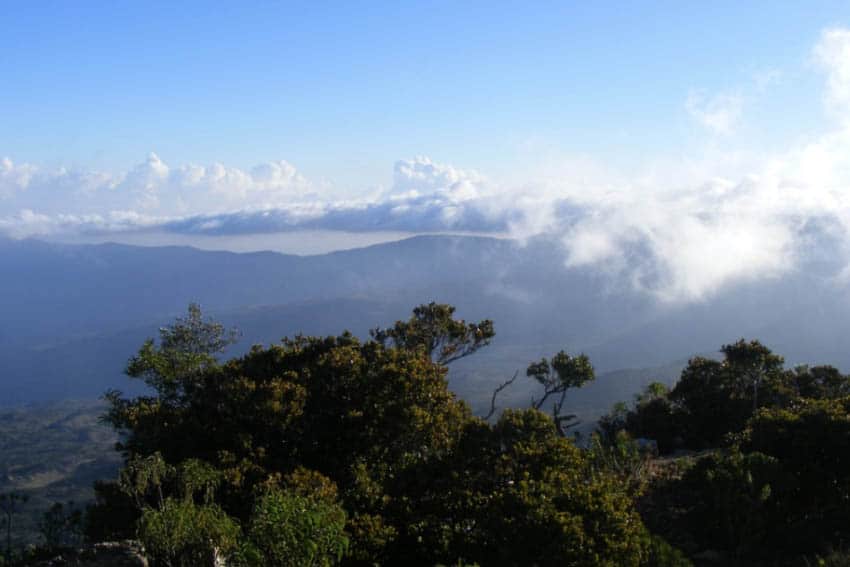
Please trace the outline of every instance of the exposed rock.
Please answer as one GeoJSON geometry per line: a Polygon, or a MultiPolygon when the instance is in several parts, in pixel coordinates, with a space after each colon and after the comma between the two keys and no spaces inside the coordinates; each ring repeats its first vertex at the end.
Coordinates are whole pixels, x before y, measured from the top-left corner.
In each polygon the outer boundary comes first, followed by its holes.
{"type": "Polygon", "coordinates": [[[37,561],[29,564],[35,567],[127,567],[148,567],[148,560],[143,556],[141,544],[134,541],[123,541],[121,542],[107,542],[95,544],[87,547],[73,550],[68,550],[58,553],[54,557],[37,561]]]}

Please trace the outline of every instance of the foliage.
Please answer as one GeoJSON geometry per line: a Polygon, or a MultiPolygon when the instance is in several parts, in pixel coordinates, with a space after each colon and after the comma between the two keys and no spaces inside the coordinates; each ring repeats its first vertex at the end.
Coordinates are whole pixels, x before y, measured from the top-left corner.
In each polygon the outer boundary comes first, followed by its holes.
{"type": "Polygon", "coordinates": [[[807,557],[824,556],[844,545],[850,536],[850,515],[846,504],[850,499],[850,461],[846,449],[850,443],[850,398],[816,400],[799,398],[786,408],[761,408],[750,420],[745,430],[735,437],[733,447],[700,458],[678,478],[655,485],[651,492],[658,505],[646,511],[651,526],[661,530],[670,540],[688,550],[711,549],[722,555],[724,563],[732,565],[802,565],[807,557]]]}
{"type": "Polygon", "coordinates": [[[220,481],[220,474],[209,465],[195,459],[188,459],[176,466],[168,465],[158,452],[146,457],[132,457],[121,472],[118,483],[119,488],[134,500],[141,513],[138,523],[138,536],[154,564],[172,567],[214,564],[216,556],[226,557],[236,550],[241,532],[239,525],[214,502],[214,491],[220,481]],[[168,492],[177,496],[165,496],[168,492]]]}
{"type": "Polygon", "coordinates": [[[803,400],[788,409],[763,410],[756,415],[745,432],[741,444],[742,450],[763,453],[780,462],[782,469],[793,481],[776,494],[782,505],[783,528],[776,531],[783,539],[775,543],[786,549],[801,551],[832,547],[847,541],[850,536],[850,510],[846,504],[850,499],[850,456],[847,450],[850,445],[850,397],[836,400],[803,400]]]}
{"type": "Polygon", "coordinates": [[[337,563],[342,557],[348,546],[348,540],[344,533],[346,514],[339,504],[326,498],[300,494],[292,490],[268,489],[260,498],[254,509],[247,530],[247,535],[260,560],[256,564],[283,567],[329,566],[337,563]]]}
{"type": "Polygon", "coordinates": [[[13,525],[17,515],[21,513],[22,508],[26,505],[29,500],[29,495],[22,493],[14,492],[0,493],[0,524],[0,528],[4,529],[6,538],[4,552],[5,561],[9,563],[13,555],[12,531],[13,525]]]}
{"type": "Polygon", "coordinates": [[[612,443],[618,431],[627,430],[632,437],[653,440],[659,452],[668,453],[681,443],[679,420],[669,396],[669,389],[662,383],[654,382],[649,384],[643,392],[637,396],[631,409],[623,402],[616,404],[609,413],[601,418],[597,425],[597,429],[607,443],[612,443]]]}
{"type": "Polygon", "coordinates": [[[594,369],[588,357],[584,353],[574,357],[561,350],[550,359],[543,358],[539,361],[528,366],[526,373],[543,387],[543,395],[538,399],[532,401],[532,408],[541,409],[550,397],[554,400],[552,407],[552,416],[559,434],[565,435],[567,429],[577,424],[574,420],[576,416],[562,414],[567,391],[572,388],[578,388],[595,379],[594,369]]]}
{"type": "Polygon", "coordinates": [[[595,433],[601,437],[603,442],[608,443],[612,442],[618,433],[625,430],[630,411],[628,403],[621,401],[614,404],[609,412],[601,416],[597,421],[595,433]]]}
{"type": "Polygon", "coordinates": [[[596,433],[591,435],[588,451],[588,457],[593,467],[598,471],[612,474],[628,487],[632,494],[636,496],[642,492],[646,485],[648,468],[650,459],[655,456],[655,448],[651,445],[647,444],[643,446],[632,438],[627,432],[620,430],[611,435],[596,433]]]}
{"type": "Polygon", "coordinates": [[[582,450],[558,433],[550,417],[536,410],[506,410],[493,427],[477,419],[469,422],[455,450],[399,481],[404,482],[404,515],[412,519],[397,540],[396,557],[415,564],[453,563],[459,558],[481,564],[522,565],[576,564],[581,565],[638,565],[646,552],[641,523],[623,486],[612,475],[595,473],[582,450]]]}
{"type": "Polygon", "coordinates": [[[194,303],[189,305],[187,316],[176,320],[173,324],[160,329],[159,345],[156,345],[152,339],[147,340],[137,354],[128,361],[126,372],[130,377],[142,379],[147,385],[156,390],[160,401],[169,404],[178,404],[185,401],[197,385],[194,381],[205,369],[216,364],[215,355],[222,352],[237,339],[238,332],[234,330],[226,331],[220,323],[203,319],[200,306],[194,303]]]}
{"type": "Polygon", "coordinates": [[[483,320],[477,323],[467,323],[463,320],[454,319],[455,308],[450,305],[432,302],[415,307],[411,318],[406,321],[399,321],[389,328],[377,328],[371,331],[372,338],[385,346],[391,345],[400,348],[411,350],[420,349],[430,355],[438,363],[444,365],[474,353],[481,348],[488,345],[495,334],[492,320],[483,320]]]}
{"type": "Polygon", "coordinates": [[[696,556],[702,551],[729,565],[761,565],[798,564],[841,547],[850,535],[850,515],[846,504],[850,499],[850,461],[846,450],[850,445],[850,379],[828,365],[784,370],[782,358],[757,341],[741,341],[722,347],[723,360],[692,358],[672,392],[653,384],[630,407],[619,405],[599,423],[600,438],[611,439],[621,431],[657,440],[662,454],[682,446],[711,451],[675,476],[658,476],[641,499],[641,509],[649,527],[696,556]]]}
{"type": "MultiPolygon", "coordinates": [[[[564,436],[571,417],[563,413],[567,391],[593,380],[593,368],[586,356],[560,353],[530,365],[525,373],[544,390],[527,411],[506,410],[493,424],[478,418],[447,389],[446,364],[483,348],[494,334],[489,320],[474,325],[453,319],[454,307],[431,303],[417,308],[412,317],[361,341],[348,333],[327,337],[293,337],[224,362],[218,358],[236,336],[191,305],[188,316],[161,330],[159,341],[147,340],[126,370],[149,386],[151,394],[129,399],[110,391],[107,421],[120,431],[124,464],[116,481],[96,484],[97,501],[85,513],[86,534],[95,540],[140,537],[152,562],[159,565],[204,565],[219,557],[234,565],[410,564],[415,565],[620,565],[681,567],[707,561],[731,565],[842,564],[844,543],[850,539],[850,379],[829,366],[783,368],[783,359],[755,340],[723,346],[723,359],[692,358],[673,390],[654,382],[630,404],[617,404],[582,448],[564,436]],[[690,457],[657,459],[651,439],[663,454],[685,447],[703,451],[690,457]]],[[[66,545],[79,540],[80,512],[59,503],[43,515],[41,526],[46,547],[66,545]]],[[[7,497],[5,528],[18,521],[18,510],[7,497]]]]}
{"type": "Polygon", "coordinates": [[[850,553],[839,551],[835,551],[823,556],[815,556],[812,560],[806,559],[806,567],[850,567],[850,553]]]}
{"type": "Polygon", "coordinates": [[[160,508],[146,508],[142,513],[139,525],[139,538],[143,544],[148,558],[156,565],[171,567],[191,567],[214,564],[214,558],[218,555],[226,557],[236,549],[240,532],[238,524],[228,516],[216,504],[197,505],[191,500],[166,498],[160,508]]]}
{"type": "Polygon", "coordinates": [[[790,388],[797,397],[812,399],[835,399],[850,396],[850,378],[841,374],[839,370],[831,366],[825,365],[811,367],[803,365],[795,368],[789,376],[790,388]]]}
{"type": "Polygon", "coordinates": [[[78,546],[82,541],[82,522],[83,514],[81,509],[74,506],[74,502],[69,502],[65,505],[57,501],[48,511],[44,512],[39,528],[43,541],[43,545],[49,549],[78,546]]]}
{"type": "MultiPolygon", "coordinates": [[[[165,562],[199,558],[210,550],[198,542],[215,542],[220,549],[234,551],[237,522],[245,527],[237,553],[243,562],[273,564],[285,562],[332,564],[344,552],[344,563],[428,565],[455,563],[641,565],[648,556],[650,544],[622,478],[594,466],[586,453],[564,437],[560,412],[565,392],[592,379],[594,370],[586,356],[572,357],[562,352],[529,368],[529,374],[549,391],[539,403],[555,398],[553,417],[532,409],[522,412],[506,411],[493,426],[477,418],[447,388],[445,364],[480,349],[493,336],[492,323],[469,324],[452,319],[453,307],[433,304],[418,307],[410,320],[373,334],[373,340],[362,342],[351,335],[285,338],[279,346],[255,347],[244,356],[220,364],[214,356],[227,341],[223,328],[201,320],[200,311],[162,331],[159,346],[149,340],[128,366],[128,373],[146,381],[154,395],[127,399],[112,391],[107,419],[120,431],[126,463],[117,485],[140,512],[139,532],[165,562]],[[181,531],[188,520],[197,521],[203,535],[181,531]],[[204,340],[194,340],[183,327],[203,332],[204,340]]],[[[127,501],[104,489],[102,511],[127,501]]]]}
{"type": "Polygon", "coordinates": [[[777,514],[781,514],[776,492],[780,486],[789,481],[777,459],[760,453],[742,454],[736,450],[730,453],[711,455],[698,461],[685,475],[678,486],[684,492],[692,496],[692,505],[683,520],[702,548],[721,549],[731,563],[746,564],[771,551],[771,538],[775,537],[777,514]]]}
{"type": "Polygon", "coordinates": [[[649,535],[649,550],[647,559],[645,565],[653,567],[693,567],[693,563],[680,550],[673,547],[661,537],[657,535],[649,535]]]}
{"type": "Polygon", "coordinates": [[[125,492],[116,481],[96,481],[94,485],[95,501],[87,507],[83,520],[83,529],[86,539],[90,541],[112,541],[128,539],[135,537],[137,522],[141,514],[141,510],[134,498],[125,492]]]}
{"type": "Polygon", "coordinates": [[[742,431],[748,420],[761,408],[785,408],[797,399],[808,397],[833,398],[850,389],[850,380],[831,367],[800,367],[794,371],[788,371],[783,368],[784,359],[757,341],[740,340],[722,347],[723,361],[697,357],[690,360],[672,391],[668,391],[662,383],[652,383],[635,401],[631,409],[618,408],[600,423],[603,428],[624,428],[635,437],[644,437],[656,440],[662,453],[668,453],[678,448],[701,449],[716,447],[726,444],[728,435],[742,431]]]}
{"type": "Polygon", "coordinates": [[[5,532],[6,537],[5,540],[4,557],[6,563],[10,563],[13,555],[12,536],[11,537],[13,522],[29,499],[28,495],[17,492],[9,492],[7,493],[0,493],[0,513],[3,513],[0,517],[0,526],[5,532]]]}
{"type": "Polygon", "coordinates": [[[669,397],[679,413],[686,445],[696,448],[714,447],[721,444],[725,434],[742,430],[748,418],[760,407],[778,407],[786,402],[785,382],[786,374],[783,368],[783,358],[773,353],[758,341],[746,341],[742,339],[735,343],[721,347],[725,359],[721,362],[697,357],[691,360],[669,397]]]}

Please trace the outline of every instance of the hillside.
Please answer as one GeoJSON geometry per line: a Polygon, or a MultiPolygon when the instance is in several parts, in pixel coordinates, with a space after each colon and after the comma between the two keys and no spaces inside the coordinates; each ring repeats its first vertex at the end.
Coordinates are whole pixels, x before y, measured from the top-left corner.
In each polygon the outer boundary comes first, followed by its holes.
{"type": "Polygon", "coordinates": [[[21,515],[15,518],[13,534],[15,541],[23,543],[34,543],[38,541],[38,522],[45,511],[55,502],[73,502],[82,507],[94,497],[93,484],[95,480],[114,478],[121,462],[120,455],[113,449],[117,438],[113,430],[99,420],[105,409],[104,403],[66,401],[61,403],[16,408],[12,410],[0,410],[0,493],[19,492],[29,497],[21,515]]]}
{"type": "MultiPolygon", "coordinates": [[[[234,353],[243,352],[252,344],[274,342],[286,335],[335,333],[345,328],[363,337],[369,329],[405,317],[413,305],[432,300],[458,305],[460,315],[469,319],[493,318],[498,333],[494,343],[471,362],[457,364],[452,376],[458,393],[482,404],[481,393],[538,357],[563,349],[588,352],[599,371],[663,366],[746,336],[757,336],[786,355],[792,364],[816,360],[848,368],[850,356],[840,340],[850,332],[850,306],[846,291],[821,268],[795,272],[786,278],[738,284],[696,304],[662,304],[648,294],[623,286],[601,273],[567,267],[557,243],[543,239],[521,243],[493,238],[430,236],[322,255],[301,257],[270,253],[207,252],[185,247],[148,248],[119,245],[58,245],[29,240],[0,240],[0,262],[14,277],[0,278],[0,405],[100,396],[107,388],[134,388],[120,374],[127,359],[143,341],[195,300],[208,312],[244,334],[234,353]]],[[[602,406],[635,393],[627,386],[612,389],[613,399],[594,402],[602,406]]]]}

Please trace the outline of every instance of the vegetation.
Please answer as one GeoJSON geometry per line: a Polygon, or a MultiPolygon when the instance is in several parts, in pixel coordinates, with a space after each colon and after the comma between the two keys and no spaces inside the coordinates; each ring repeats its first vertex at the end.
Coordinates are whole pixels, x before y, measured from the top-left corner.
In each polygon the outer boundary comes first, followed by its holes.
{"type": "Polygon", "coordinates": [[[655,440],[661,453],[686,455],[672,460],[654,479],[639,505],[650,528],[703,562],[728,565],[794,565],[840,563],[841,552],[850,534],[846,502],[850,499],[850,464],[846,450],[850,445],[850,378],[830,366],[784,368],[782,358],[759,342],[742,340],[722,348],[723,360],[692,358],[673,390],[654,383],[629,406],[619,404],[599,422],[600,435],[610,438],[622,434],[655,440]]]}
{"type": "Polygon", "coordinates": [[[128,364],[128,374],[143,379],[153,394],[129,399],[110,391],[108,419],[122,434],[120,449],[127,462],[117,483],[98,486],[99,501],[89,514],[89,533],[103,534],[103,524],[135,517],[122,535],[142,537],[157,564],[180,566],[222,554],[235,563],[278,565],[286,559],[298,564],[457,564],[513,564],[642,565],[648,562],[653,544],[621,479],[564,436],[557,416],[568,388],[579,386],[594,376],[588,358],[560,353],[529,368],[528,374],[547,388],[531,409],[506,411],[492,424],[477,417],[447,389],[446,364],[481,348],[493,335],[492,322],[468,323],[453,318],[453,308],[434,304],[417,307],[410,320],[373,334],[365,343],[346,333],[333,337],[293,337],[271,347],[254,347],[247,355],[219,364],[214,356],[226,345],[228,333],[192,307],[187,317],[164,329],[158,343],[149,340],[128,364]],[[553,416],[538,411],[548,396],[556,398],[553,416]],[[198,526],[184,534],[178,526],[198,526]]]}
{"type": "MultiPolygon", "coordinates": [[[[336,499],[334,485],[323,478],[318,484],[323,488],[314,492],[309,485],[283,490],[272,488],[266,490],[259,498],[252,513],[247,531],[248,547],[250,554],[248,562],[261,565],[290,567],[331,565],[341,560],[348,547],[348,539],[345,533],[346,514],[336,499]]],[[[308,472],[307,476],[321,477],[308,472]]]]}
{"type": "MultiPolygon", "coordinates": [[[[564,412],[571,391],[595,379],[588,357],[561,352],[528,366],[525,374],[541,393],[524,409],[497,410],[497,397],[517,380],[518,373],[495,389],[487,418],[478,417],[447,388],[447,365],[486,346],[494,335],[492,321],[473,323],[455,319],[453,307],[433,303],[417,307],[410,319],[373,332],[365,342],[348,333],[325,337],[295,336],[226,361],[218,359],[237,334],[204,317],[197,306],[146,343],[128,363],[127,373],[147,384],[149,394],[129,398],[112,390],[104,419],[118,431],[122,466],[115,481],[95,483],[96,501],[84,513],[72,504],[52,506],[39,522],[43,547],[54,550],[79,544],[83,530],[88,540],[138,538],[153,566],[211,565],[223,558],[230,565],[630,565],[634,566],[743,565],[841,565],[850,562],[843,550],[850,535],[850,378],[827,366],[786,369],[782,358],[757,341],[742,340],[721,348],[722,359],[692,358],[673,388],[653,382],[630,404],[618,403],[589,437],[578,440],[567,435],[575,417],[564,412]]],[[[1,500],[9,528],[25,498],[9,494],[1,500]]],[[[5,563],[14,561],[10,544],[5,563]]]]}

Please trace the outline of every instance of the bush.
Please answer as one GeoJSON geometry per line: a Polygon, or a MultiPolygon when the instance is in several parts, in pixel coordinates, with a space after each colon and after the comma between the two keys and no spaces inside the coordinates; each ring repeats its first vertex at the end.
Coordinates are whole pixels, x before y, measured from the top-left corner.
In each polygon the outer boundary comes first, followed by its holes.
{"type": "Polygon", "coordinates": [[[286,567],[324,567],[337,563],[348,548],[348,540],[344,533],[346,518],[344,510],[336,503],[299,494],[292,490],[269,489],[259,500],[255,507],[248,528],[249,543],[258,553],[253,554],[259,565],[286,567]]]}
{"type": "Polygon", "coordinates": [[[216,556],[227,557],[236,550],[240,533],[239,526],[215,504],[198,506],[190,500],[177,500],[169,498],[165,500],[161,509],[148,508],[142,514],[139,525],[139,537],[144,546],[146,554],[153,565],[172,567],[193,567],[207,565],[212,565],[216,556]]]}
{"type": "Polygon", "coordinates": [[[51,549],[78,546],[82,541],[82,524],[83,518],[82,511],[74,506],[73,502],[68,502],[67,506],[57,501],[43,515],[38,527],[45,547],[51,549]]]}
{"type": "Polygon", "coordinates": [[[656,535],[649,535],[648,556],[644,564],[648,567],[693,567],[693,563],[679,550],[673,547],[665,540],[661,537],[656,535]]]}
{"type": "Polygon", "coordinates": [[[158,344],[148,340],[128,366],[128,374],[143,379],[154,395],[127,399],[110,392],[107,420],[120,430],[127,460],[120,476],[120,505],[130,496],[136,509],[142,511],[140,532],[162,564],[174,565],[207,559],[213,545],[225,552],[234,550],[238,520],[246,530],[238,561],[251,565],[328,565],[342,558],[352,563],[426,565],[477,562],[483,565],[571,564],[640,566],[649,545],[629,487],[609,471],[596,470],[585,452],[565,438],[559,409],[566,389],[584,383],[593,374],[588,359],[561,353],[528,369],[548,391],[537,405],[555,397],[554,417],[535,410],[505,412],[494,426],[472,416],[468,406],[448,390],[446,361],[474,352],[492,337],[491,324],[450,320],[453,308],[434,304],[415,309],[413,318],[362,342],[348,332],[335,337],[295,337],[266,348],[257,346],[241,357],[220,364],[215,357],[226,340],[222,326],[204,322],[195,308],[187,319],[163,330],[158,344]]]}

